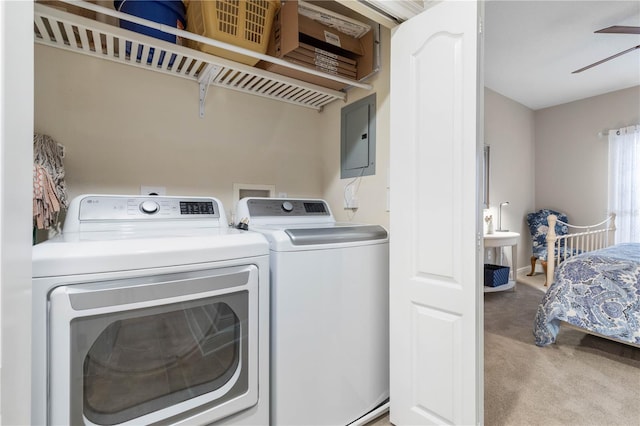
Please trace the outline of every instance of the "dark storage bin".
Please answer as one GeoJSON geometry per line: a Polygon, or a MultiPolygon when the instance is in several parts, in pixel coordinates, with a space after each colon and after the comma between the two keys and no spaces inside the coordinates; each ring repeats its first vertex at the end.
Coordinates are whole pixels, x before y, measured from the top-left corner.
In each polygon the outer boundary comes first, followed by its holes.
{"type": "Polygon", "coordinates": [[[510,267],[506,266],[489,264],[484,264],[484,286],[492,287],[496,287],[502,285],[507,284],[509,280],[509,275],[510,267]]]}
{"type": "MultiPolygon", "coordinates": [[[[179,29],[186,29],[186,9],[182,1],[172,1],[166,0],[162,1],[132,0],[115,0],[114,5],[115,9],[122,12],[179,29]]],[[[181,44],[181,40],[174,35],[158,30],[124,20],[120,20],[120,27],[156,38],[175,43],[181,44]]]]}
{"type": "MultiPolygon", "coordinates": [[[[115,9],[121,12],[179,29],[185,29],[186,25],[186,9],[183,1],[161,0],[156,1],[146,0],[115,0],[114,5],[115,9]]],[[[120,19],[120,27],[159,39],[182,45],[182,39],[172,34],[166,33],[160,30],[152,28],[120,19]]],[[[131,53],[132,45],[131,41],[126,41],[125,48],[127,57],[135,55],[137,61],[143,61],[142,53],[144,46],[140,43],[136,52],[131,53]]],[[[155,48],[150,48],[146,61],[149,65],[153,60],[155,48]]],[[[160,51],[159,56],[158,65],[162,65],[165,59],[165,51],[160,51]]],[[[169,61],[169,67],[173,66],[177,54],[171,54],[169,61]]]]}

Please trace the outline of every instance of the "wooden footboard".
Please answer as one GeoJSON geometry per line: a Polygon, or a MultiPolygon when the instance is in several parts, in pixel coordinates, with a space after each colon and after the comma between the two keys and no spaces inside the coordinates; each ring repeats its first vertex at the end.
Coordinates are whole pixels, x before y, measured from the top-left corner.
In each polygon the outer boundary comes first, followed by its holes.
{"type": "Polygon", "coordinates": [[[549,215],[547,219],[549,228],[546,239],[548,251],[546,285],[553,283],[555,267],[568,258],[577,254],[596,250],[610,246],[614,244],[615,229],[615,213],[612,213],[608,218],[598,224],[586,226],[578,226],[559,221],[556,215],[549,215]],[[565,225],[569,228],[569,233],[562,235],[557,235],[555,231],[556,222],[565,225]]]}

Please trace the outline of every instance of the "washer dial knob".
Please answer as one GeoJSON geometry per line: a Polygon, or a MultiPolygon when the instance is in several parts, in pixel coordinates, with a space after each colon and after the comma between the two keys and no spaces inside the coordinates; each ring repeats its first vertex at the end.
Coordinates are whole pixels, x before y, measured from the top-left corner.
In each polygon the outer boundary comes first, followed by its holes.
{"type": "Polygon", "coordinates": [[[159,204],[154,201],[150,201],[149,200],[142,202],[140,205],[140,209],[143,213],[148,214],[154,214],[158,212],[160,208],[159,204]]]}
{"type": "Polygon", "coordinates": [[[291,212],[293,209],[293,204],[291,203],[292,202],[286,201],[282,203],[281,208],[286,212],[291,212]]]}

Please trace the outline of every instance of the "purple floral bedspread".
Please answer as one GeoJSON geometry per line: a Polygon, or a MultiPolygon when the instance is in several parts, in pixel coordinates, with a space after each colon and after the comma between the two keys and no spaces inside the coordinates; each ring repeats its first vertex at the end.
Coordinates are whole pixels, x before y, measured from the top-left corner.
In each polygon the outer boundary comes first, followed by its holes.
{"type": "Polygon", "coordinates": [[[578,327],[609,337],[640,345],[640,243],[624,243],[603,249],[574,256],[563,262],[556,269],[553,283],[548,290],[537,310],[534,327],[535,345],[544,346],[555,342],[559,327],[559,321],[564,321],[578,327]]]}

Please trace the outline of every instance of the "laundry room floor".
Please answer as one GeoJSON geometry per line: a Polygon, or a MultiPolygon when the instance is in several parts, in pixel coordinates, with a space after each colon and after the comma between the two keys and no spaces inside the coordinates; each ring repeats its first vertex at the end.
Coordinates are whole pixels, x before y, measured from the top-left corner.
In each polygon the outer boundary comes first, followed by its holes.
{"type": "Polygon", "coordinates": [[[364,425],[367,426],[390,426],[392,425],[390,421],[389,414],[388,412],[379,417],[364,425]]]}

